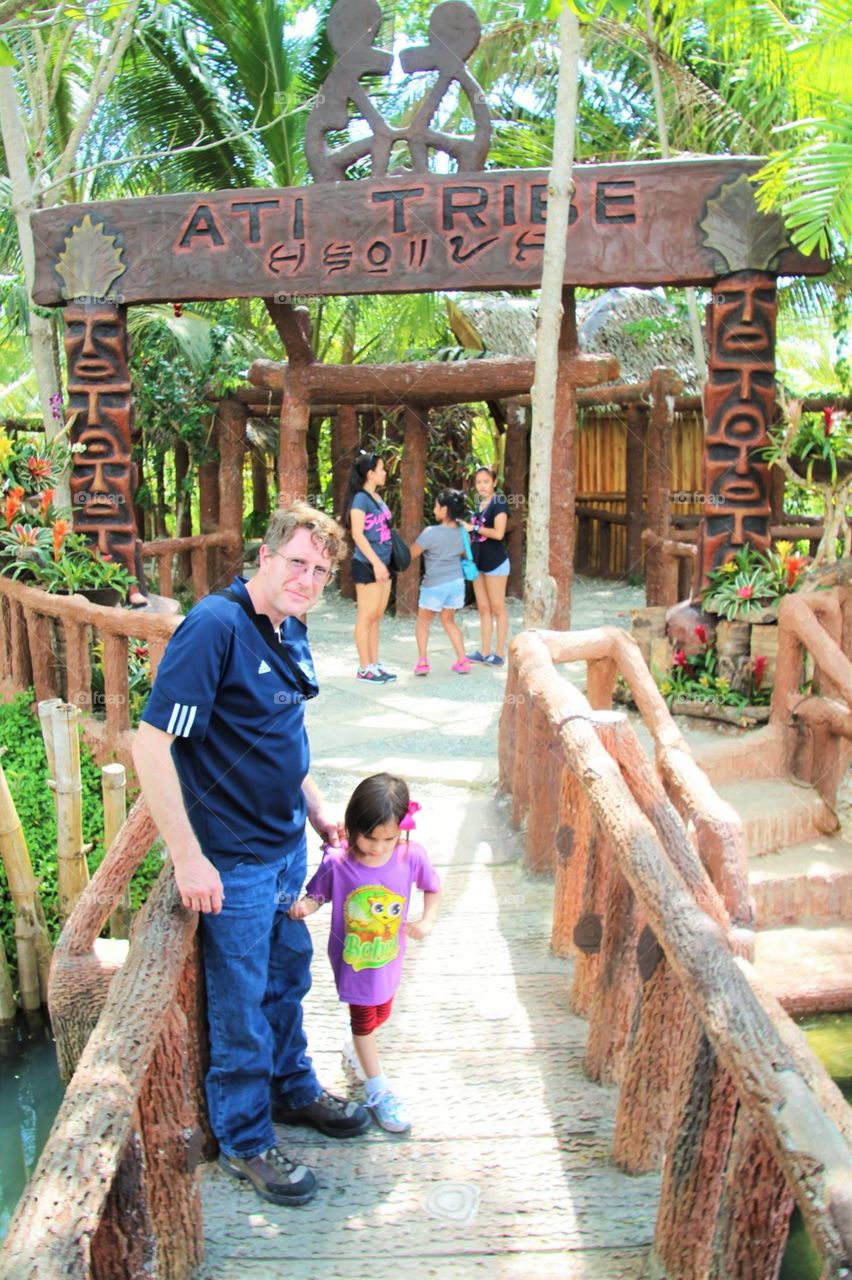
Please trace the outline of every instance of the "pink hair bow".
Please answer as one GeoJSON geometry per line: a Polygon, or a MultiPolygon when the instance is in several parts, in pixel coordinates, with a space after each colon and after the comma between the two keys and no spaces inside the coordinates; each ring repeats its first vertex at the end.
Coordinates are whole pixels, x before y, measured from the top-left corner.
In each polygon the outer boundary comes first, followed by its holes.
{"type": "Polygon", "coordinates": [[[403,816],[400,822],[400,829],[404,831],[410,831],[416,829],[416,824],[413,815],[421,809],[421,805],[415,801],[410,801],[408,805],[406,814],[403,816]]]}

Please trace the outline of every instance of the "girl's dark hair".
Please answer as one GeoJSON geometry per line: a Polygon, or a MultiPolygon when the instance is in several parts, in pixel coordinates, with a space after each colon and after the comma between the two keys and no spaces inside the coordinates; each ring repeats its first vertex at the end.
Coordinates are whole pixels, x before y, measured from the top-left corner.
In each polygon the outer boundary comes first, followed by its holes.
{"type": "Polygon", "coordinates": [[[376,827],[391,822],[400,822],[407,812],[410,800],[408,786],[403,778],[387,773],[379,773],[363,780],[354,790],[345,810],[344,824],[349,847],[353,847],[360,836],[370,836],[376,827]]]}
{"type": "Polygon", "coordinates": [[[466,501],[463,493],[459,490],[446,488],[439,491],[436,497],[436,501],[438,505],[446,508],[450,517],[455,520],[462,519],[466,512],[466,501]]]}
{"type": "Polygon", "coordinates": [[[341,515],[341,523],[348,528],[349,515],[354,497],[363,487],[369,473],[377,467],[382,455],[367,451],[361,450],[353,463],[348,480],[348,485],[341,515]]]}

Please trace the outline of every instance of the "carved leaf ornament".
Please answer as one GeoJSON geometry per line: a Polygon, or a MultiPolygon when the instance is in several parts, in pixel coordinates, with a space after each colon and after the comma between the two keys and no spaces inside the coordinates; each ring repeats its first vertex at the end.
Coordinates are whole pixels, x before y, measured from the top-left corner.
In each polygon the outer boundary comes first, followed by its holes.
{"type": "Polygon", "coordinates": [[[704,244],[720,256],[725,266],[720,270],[733,273],[744,270],[769,271],[782,250],[789,246],[790,242],[780,215],[776,213],[762,213],[757,206],[752,182],[743,173],[735,182],[723,185],[718,196],[707,200],[707,214],[699,225],[705,233],[704,244]]]}
{"type": "Polygon", "coordinates": [[[65,249],[59,256],[55,269],[63,282],[62,296],[67,300],[82,298],[105,298],[115,280],[121,276],[127,269],[121,260],[124,248],[116,247],[117,236],[107,233],[103,223],[94,223],[87,213],[79,224],[74,225],[65,240],[65,249]]]}

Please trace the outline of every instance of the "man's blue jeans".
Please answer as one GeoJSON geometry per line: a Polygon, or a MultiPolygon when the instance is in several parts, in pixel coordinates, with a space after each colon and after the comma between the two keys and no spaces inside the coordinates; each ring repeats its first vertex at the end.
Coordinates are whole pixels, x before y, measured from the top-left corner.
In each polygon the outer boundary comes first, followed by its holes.
{"type": "Polygon", "coordinates": [[[276,1145],[271,1116],[271,1104],[297,1108],[311,1103],[321,1090],[309,1056],[302,1024],[302,1000],[310,988],[311,938],[304,921],[292,921],[286,912],[301,894],[306,868],[306,846],[277,863],[247,862],[221,874],[226,899],[220,915],[204,914],[200,916],[210,1044],[210,1066],[205,1083],[211,1125],[224,1154],[249,1158],[276,1145]]]}

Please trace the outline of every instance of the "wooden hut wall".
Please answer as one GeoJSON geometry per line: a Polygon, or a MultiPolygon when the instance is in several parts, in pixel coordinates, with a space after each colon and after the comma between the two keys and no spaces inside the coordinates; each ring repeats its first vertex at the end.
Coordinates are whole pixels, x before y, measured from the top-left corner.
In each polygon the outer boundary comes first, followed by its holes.
{"type": "MultiPolygon", "coordinates": [[[[582,543],[580,526],[583,508],[625,515],[627,412],[625,408],[603,412],[592,409],[580,409],[577,451],[577,470],[578,544],[582,543]]],[[[675,413],[672,452],[672,517],[700,516],[703,508],[702,470],[703,426],[701,415],[695,412],[675,413]]],[[[588,527],[590,536],[588,564],[583,564],[582,571],[608,577],[622,577],[634,572],[627,567],[626,530],[624,524],[612,524],[608,549],[604,538],[603,557],[607,563],[601,563],[601,521],[591,520],[588,527]]]]}

